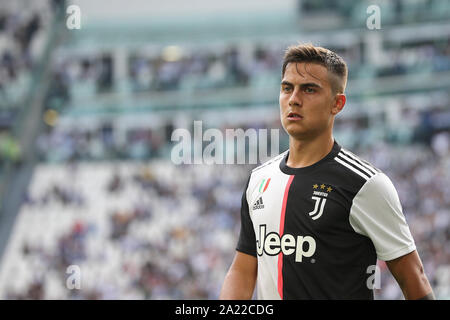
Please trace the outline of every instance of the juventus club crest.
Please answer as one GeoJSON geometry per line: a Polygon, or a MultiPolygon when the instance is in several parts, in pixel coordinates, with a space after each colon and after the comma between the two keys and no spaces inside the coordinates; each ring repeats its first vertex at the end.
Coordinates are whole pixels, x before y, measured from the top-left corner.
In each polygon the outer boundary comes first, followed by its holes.
{"type": "Polygon", "coordinates": [[[322,216],[327,199],[328,195],[333,189],[331,186],[328,186],[322,183],[321,185],[315,184],[313,186],[313,192],[312,199],[315,201],[314,208],[312,211],[308,213],[310,217],[314,220],[318,219],[322,216]]]}

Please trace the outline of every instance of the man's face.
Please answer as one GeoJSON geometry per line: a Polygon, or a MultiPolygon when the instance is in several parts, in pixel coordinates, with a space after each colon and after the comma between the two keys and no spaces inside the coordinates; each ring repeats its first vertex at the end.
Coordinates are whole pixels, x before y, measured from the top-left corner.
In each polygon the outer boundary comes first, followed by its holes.
{"type": "MultiPolygon", "coordinates": [[[[339,103],[336,103],[336,96],[342,96],[333,94],[327,69],[321,65],[313,63],[289,63],[286,68],[281,84],[279,100],[280,106],[280,115],[282,124],[287,133],[295,139],[302,139],[315,137],[323,133],[327,130],[331,132],[334,116],[342,109],[343,105],[339,108],[339,103]]],[[[345,95],[342,99],[345,104],[345,95]]]]}

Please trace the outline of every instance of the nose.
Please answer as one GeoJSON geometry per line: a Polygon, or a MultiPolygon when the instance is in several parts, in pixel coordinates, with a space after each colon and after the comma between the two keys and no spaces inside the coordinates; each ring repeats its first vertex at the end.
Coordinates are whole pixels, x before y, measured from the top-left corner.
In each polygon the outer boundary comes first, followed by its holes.
{"type": "Polygon", "coordinates": [[[298,89],[297,89],[293,91],[289,99],[289,106],[301,106],[302,104],[302,103],[298,89]]]}

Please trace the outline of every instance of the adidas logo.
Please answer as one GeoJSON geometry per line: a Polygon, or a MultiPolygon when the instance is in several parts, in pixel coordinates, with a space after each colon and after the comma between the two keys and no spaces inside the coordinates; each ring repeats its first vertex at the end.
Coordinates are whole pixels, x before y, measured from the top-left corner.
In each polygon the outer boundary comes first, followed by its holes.
{"type": "Polygon", "coordinates": [[[263,201],[261,196],[253,206],[253,210],[261,209],[265,208],[264,207],[263,201]]]}

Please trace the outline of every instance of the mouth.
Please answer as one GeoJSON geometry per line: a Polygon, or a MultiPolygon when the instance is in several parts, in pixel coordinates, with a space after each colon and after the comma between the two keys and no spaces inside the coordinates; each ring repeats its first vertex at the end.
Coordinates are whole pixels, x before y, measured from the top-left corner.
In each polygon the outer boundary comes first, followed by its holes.
{"type": "Polygon", "coordinates": [[[297,113],[293,112],[289,112],[288,116],[287,114],[287,119],[292,120],[299,120],[303,118],[302,116],[297,113]]]}

